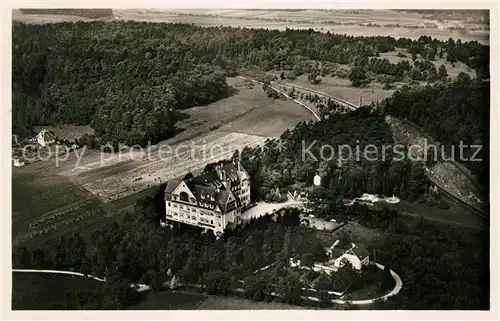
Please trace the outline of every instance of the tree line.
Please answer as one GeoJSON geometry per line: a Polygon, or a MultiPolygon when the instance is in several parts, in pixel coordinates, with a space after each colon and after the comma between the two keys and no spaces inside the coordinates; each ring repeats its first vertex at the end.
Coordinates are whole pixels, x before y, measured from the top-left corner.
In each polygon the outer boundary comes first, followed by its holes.
{"type": "MultiPolygon", "coordinates": [[[[229,231],[217,241],[211,233],[202,234],[190,227],[180,225],[172,229],[159,227],[159,220],[164,214],[158,201],[150,198],[138,201],[133,210],[119,223],[110,223],[96,230],[92,235],[90,250],[78,234],[61,236],[48,250],[18,246],[13,249],[13,268],[48,268],[67,269],[106,277],[107,282],[95,290],[83,290],[77,294],[77,303],[80,309],[113,309],[130,307],[138,298],[129,283],[138,282],[150,284],[154,291],[163,291],[165,283],[174,278],[181,283],[200,283],[205,285],[203,291],[209,294],[234,295],[233,288],[244,287],[244,297],[255,301],[276,300],[270,292],[280,293],[282,302],[303,305],[301,288],[318,275],[313,272],[305,272],[302,276],[288,266],[288,258],[300,259],[306,265],[326,260],[325,246],[331,245],[322,240],[325,232],[315,232],[300,225],[299,214],[296,210],[286,210],[274,219],[269,216],[260,217],[229,231]],[[261,273],[252,272],[270,264],[273,266],[261,273]]],[[[393,210],[372,208],[356,205],[336,207],[335,216],[338,220],[354,222],[378,235],[366,247],[372,256],[376,249],[376,261],[387,266],[379,287],[386,290],[393,285],[387,269],[393,269],[404,281],[401,293],[385,302],[376,303],[374,309],[489,309],[488,289],[488,241],[483,232],[419,219],[405,217],[393,210]]],[[[349,269],[343,269],[332,276],[332,284],[341,288],[353,281],[363,287],[362,275],[352,274],[349,269]]],[[[340,232],[339,239],[345,242],[359,242],[350,233],[340,232]]],[[[320,306],[324,306],[328,298],[323,290],[314,295],[321,298],[320,306]]]]}
{"type": "Polygon", "coordinates": [[[455,160],[462,163],[472,171],[480,180],[483,187],[487,188],[489,172],[489,135],[490,83],[461,73],[456,80],[448,84],[439,84],[417,88],[405,86],[380,104],[385,113],[410,121],[422,128],[432,137],[441,143],[445,148],[448,157],[454,155],[455,160]],[[462,160],[459,149],[461,143],[465,145],[483,146],[476,156],[476,148],[472,147],[464,148],[462,160]]]}
{"type": "Polygon", "coordinates": [[[224,77],[235,75],[239,70],[257,66],[265,70],[292,70],[308,61],[318,61],[327,66],[332,63],[349,64],[398,48],[414,48],[421,55],[433,48],[455,53],[456,58],[477,71],[487,72],[489,64],[489,48],[476,42],[443,42],[425,37],[416,40],[387,37],[357,37],[306,30],[263,30],[222,27],[207,28],[184,24],[169,24],[138,22],[111,22],[85,22],[30,25],[17,22],[13,23],[13,128],[30,128],[34,125],[53,125],[68,123],[92,126],[95,130],[95,144],[113,143],[142,144],[153,143],[175,134],[180,110],[197,105],[205,105],[227,96],[229,91],[224,77]]]}

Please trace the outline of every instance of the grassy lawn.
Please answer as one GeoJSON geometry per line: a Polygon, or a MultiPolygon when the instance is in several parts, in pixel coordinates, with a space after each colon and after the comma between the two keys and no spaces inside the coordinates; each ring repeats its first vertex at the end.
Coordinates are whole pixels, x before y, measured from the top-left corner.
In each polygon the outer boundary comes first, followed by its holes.
{"type": "Polygon", "coordinates": [[[207,299],[207,295],[200,294],[180,292],[165,291],[158,293],[153,293],[148,295],[139,303],[129,308],[131,310],[189,310],[196,309],[201,303],[207,299]]]}
{"type": "MultiPolygon", "coordinates": [[[[344,100],[359,107],[360,99],[361,96],[363,105],[373,102],[381,101],[386,98],[392,95],[395,91],[394,89],[384,90],[382,84],[373,82],[367,85],[367,87],[359,88],[351,86],[351,82],[346,78],[333,77],[329,75],[322,77],[322,82],[316,85],[311,84],[307,78],[307,75],[302,75],[292,81],[288,80],[284,82],[286,84],[299,86],[310,90],[314,90],[325,94],[334,97],[344,100]]],[[[348,67],[344,65],[343,68],[348,67]]]]}
{"type": "Polygon", "coordinates": [[[382,208],[386,207],[387,208],[393,209],[404,215],[407,215],[415,217],[421,216],[427,219],[439,221],[450,224],[456,225],[460,225],[465,227],[480,228],[484,226],[482,219],[464,207],[456,203],[451,200],[447,200],[450,206],[450,209],[441,209],[437,207],[431,207],[427,205],[416,202],[411,203],[402,199],[398,204],[389,204],[381,201],[380,204],[375,205],[375,207],[382,208]]]}
{"type": "Polygon", "coordinates": [[[198,307],[199,310],[270,310],[307,309],[307,307],[302,307],[290,305],[284,303],[274,302],[256,302],[240,298],[233,297],[209,296],[205,301],[201,303],[198,307]]]}
{"type": "Polygon", "coordinates": [[[345,234],[352,240],[357,244],[362,244],[368,247],[385,238],[385,235],[380,231],[362,226],[356,222],[350,221],[349,223],[334,232],[318,231],[315,232],[318,237],[323,241],[325,246],[330,246],[344,234],[345,234]]]}
{"type": "Polygon", "coordinates": [[[228,78],[227,83],[239,91],[237,94],[227,99],[231,101],[224,102],[224,100],[210,105],[211,117],[216,118],[224,117],[227,112],[216,112],[213,108],[220,108],[219,104],[229,104],[232,113],[239,109],[246,111],[220,127],[220,131],[238,132],[255,135],[278,137],[287,129],[293,128],[298,122],[303,121],[313,120],[313,116],[305,109],[301,106],[289,100],[285,100],[275,99],[267,97],[261,86],[238,78],[228,78]]]}
{"type": "Polygon", "coordinates": [[[167,141],[170,145],[199,136],[218,129],[225,132],[237,132],[255,135],[278,137],[285,129],[293,127],[300,121],[309,120],[311,116],[304,108],[293,102],[286,100],[278,100],[267,97],[261,86],[250,84],[241,79],[233,77],[227,77],[227,84],[232,87],[232,94],[228,97],[205,106],[198,106],[183,110],[187,117],[179,122],[178,126],[183,131],[167,141]]]}
{"type": "Polygon", "coordinates": [[[78,309],[77,302],[77,295],[84,290],[92,290],[97,288],[103,284],[92,279],[68,275],[41,273],[24,273],[14,272],[12,280],[12,310],[55,310],[78,309]]]}

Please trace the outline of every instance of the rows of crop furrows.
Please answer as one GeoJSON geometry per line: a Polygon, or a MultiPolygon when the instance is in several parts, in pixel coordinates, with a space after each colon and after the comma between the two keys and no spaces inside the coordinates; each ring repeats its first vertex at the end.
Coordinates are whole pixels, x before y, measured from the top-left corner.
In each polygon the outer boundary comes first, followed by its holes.
{"type": "Polygon", "coordinates": [[[69,229],[73,229],[86,222],[90,219],[96,217],[103,216],[106,212],[97,204],[91,207],[91,202],[84,202],[67,211],[60,212],[51,214],[43,220],[38,219],[34,222],[30,223],[30,231],[18,237],[13,241],[14,245],[25,242],[38,237],[47,236],[51,233],[62,232],[69,229]],[[63,216],[67,219],[60,220],[63,216]]]}

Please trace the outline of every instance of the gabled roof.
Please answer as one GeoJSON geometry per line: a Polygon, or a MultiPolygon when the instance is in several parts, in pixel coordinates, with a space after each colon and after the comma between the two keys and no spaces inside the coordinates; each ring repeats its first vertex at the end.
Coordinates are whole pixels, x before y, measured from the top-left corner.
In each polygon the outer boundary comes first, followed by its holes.
{"type": "Polygon", "coordinates": [[[177,179],[173,179],[169,181],[168,180],[167,185],[165,191],[165,200],[171,200],[171,198],[172,194],[182,181],[182,180],[177,179]]]}
{"type": "Polygon", "coordinates": [[[231,193],[230,191],[222,190],[218,190],[210,186],[194,185],[194,195],[200,203],[210,204],[208,205],[218,206],[221,211],[225,212],[232,209],[227,207],[229,198],[230,200],[231,193]]]}
{"type": "MultiPolygon", "coordinates": [[[[219,177],[216,170],[212,170],[207,172],[206,172],[199,175],[190,179],[189,182],[193,185],[207,185],[222,188],[222,181],[219,177]]],[[[226,175],[224,175],[226,181],[231,182],[235,182],[239,183],[242,179],[239,178],[246,176],[246,173],[243,173],[244,169],[239,174],[238,168],[231,161],[217,168],[226,175]]],[[[240,169],[242,169],[241,166],[240,164],[240,169]]]]}
{"type": "Polygon", "coordinates": [[[217,202],[218,194],[216,189],[210,186],[195,185],[193,190],[192,188],[193,193],[199,202],[205,203],[213,205],[217,205],[217,202]]]}
{"type": "MultiPolygon", "coordinates": [[[[232,180],[236,181],[240,181],[240,175],[238,175],[238,169],[234,163],[230,162],[221,167],[221,169],[225,171],[227,176],[230,177],[231,177],[232,180]]],[[[241,166],[240,164],[240,168],[241,170],[241,166]]]]}
{"type": "Polygon", "coordinates": [[[188,187],[190,185],[192,186],[196,185],[205,186],[211,186],[216,187],[222,185],[217,175],[216,171],[208,171],[190,179],[188,183],[188,187]],[[219,182],[220,184],[216,183],[219,182]]]}
{"type": "MultiPolygon", "coordinates": [[[[236,207],[241,205],[239,198],[235,196],[230,190],[227,190],[222,181],[219,174],[228,182],[240,184],[240,177],[248,177],[240,165],[240,171],[237,166],[231,162],[228,162],[219,167],[215,170],[208,171],[184,181],[197,200],[201,203],[217,206],[223,212],[229,211],[236,207]],[[234,205],[229,203],[232,194],[235,201],[234,205]]],[[[165,200],[170,200],[172,194],[182,181],[183,180],[175,179],[168,182],[165,192],[165,200]]]]}
{"type": "Polygon", "coordinates": [[[368,251],[367,251],[365,247],[358,245],[351,250],[358,258],[362,260],[370,255],[368,251]]]}
{"type": "Polygon", "coordinates": [[[55,139],[55,135],[48,131],[49,130],[44,129],[39,132],[38,137],[46,141],[50,141],[55,139]]]}
{"type": "Polygon", "coordinates": [[[226,205],[230,197],[231,193],[228,191],[224,190],[220,190],[218,194],[218,197],[216,198],[216,202],[221,205],[226,205]]]}

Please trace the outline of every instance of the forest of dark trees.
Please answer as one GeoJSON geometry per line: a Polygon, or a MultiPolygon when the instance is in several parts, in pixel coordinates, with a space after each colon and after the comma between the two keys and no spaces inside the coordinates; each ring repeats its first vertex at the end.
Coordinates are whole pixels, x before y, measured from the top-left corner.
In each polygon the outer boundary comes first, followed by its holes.
{"type": "Polygon", "coordinates": [[[412,122],[423,128],[425,132],[445,146],[449,156],[454,149],[454,158],[469,168],[481,181],[483,185],[487,185],[489,173],[489,137],[490,83],[475,78],[471,79],[466,73],[461,73],[456,80],[448,84],[441,84],[419,88],[411,88],[407,86],[396,92],[382,103],[382,107],[386,113],[412,122]],[[463,159],[460,159],[459,144],[481,146],[480,154],[475,155],[476,148],[464,148],[463,159]],[[482,159],[481,163],[473,160],[473,155],[475,159],[482,159]]]}
{"type": "MultiPolygon", "coordinates": [[[[489,47],[476,42],[447,41],[443,42],[423,36],[416,40],[387,37],[357,37],[304,30],[262,30],[221,27],[208,28],[182,24],[168,24],[137,22],[96,22],[85,22],[30,25],[17,22],[13,23],[13,130],[30,129],[35,125],[49,125],[64,124],[91,125],[95,130],[95,144],[104,143],[147,144],[148,140],[153,143],[175,134],[180,110],[197,105],[205,105],[227,96],[226,76],[235,75],[238,70],[256,66],[264,70],[295,70],[307,60],[341,64],[354,64],[354,71],[368,65],[371,71],[399,77],[405,75],[425,79],[419,73],[427,72],[437,79],[435,71],[423,62],[417,68],[369,60],[396,47],[408,49],[412,54],[432,60],[435,55],[444,55],[450,62],[461,61],[476,71],[481,78],[489,77],[489,47]]],[[[364,77],[362,72],[353,74],[353,84],[363,84],[356,77],[364,77]]]]}
{"type": "MultiPolygon", "coordinates": [[[[160,192],[159,202],[151,198],[138,201],[133,211],[124,218],[122,223],[109,223],[92,233],[92,243],[89,252],[83,239],[77,234],[61,236],[50,249],[30,248],[20,245],[13,249],[13,264],[15,268],[43,268],[66,269],[106,277],[107,281],[103,288],[93,292],[82,289],[77,298],[79,309],[108,309],[125,308],[136,300],[129,285],[132,281],[150,284],[154,291],[163,291],[162,285],[171,273],[181,282],[206,284],[206,293],[228,295],[234,287],[244,286],[246,298],[258,301],[271,299],[270,290],[285,294],[280,300],[294,304],[303,304],[299,297],[302,283],[288,268],[287,259],[293,257],[312,262],[325,260],[325,243],[320,240],[315,232],[299,224],[298,211],[288,209],[275,220],[269,216],[253,219],[244,225],[226,233],[223,238],[216,240],[212,233],[202,234],[182,226],[172,229],[159,227],[158,221],[163,214],[160,192]],[[251,273],[271,263],[275,265],[266,273],[251,273]],[[244,280],[243,286],[237,280],[244,280]]],[[[337,214],[339,220],[348,220],[378,231],[385,236],[368,245],[368,251],[377,250],[377,261],[382,262],[398,273],[404,281],[404,287],[400,294],[386,302],[376,303],[375,309],[487,309],[489,300],[487,259],[488,245],[480,231],[429,222],[423,219],[409,221],[393,210],[374,210],[360,204],[353,207],[338,207],[337,214]]]]}
{"type": "Polygon", "coordinates": [[[284,132],[281,137],[287,147],[280,152],[275,147],[277,141],[268,141],[265,151],[259,147],[242,149],[241,159],[252,180],[252,197],[263,198],[275,188],[286,188],[301,184],[311,186],[317,170],[322,179],[322,188],[315,189],[315,198],[339,199],[341,204],[342,198],[357,197],[363,193],[369,193],[385,195],[396,195],[411,201],[428,201],[434,205],[440,205],[440,199],[428,193],[429,185],[424,171],[425,163],[413,161],[407,157],[403,159],[393,159],[396,155],[392,149],[387,150],[383,159],[381,151],[377,161],[363,157],[363,149],[369,144],[380,146],[394,144],[391,128],[386,124],[383,113],[374,112],[366,106],[348,114],[333,114],[327,119],[317,122],[301,122],[293,130],[284,132]],[[339,146],[343,145],[351,146],[352,156],[349,160],[347,154],[343,154],[343,161],[339,163],[339,146]],[[334,147],[333,154],[328,150],[321,152],[321,148],[326,145],[334,147]],[[354,153],[359,146],[359,157],[354,153]],[[312,156],[305,152],[306,148],[311,151],[312,156]]]}
{"type": "MultiPolygon", "coordinates": [[[[242,154],[245,165],[250,172],[253,180],[254,196],[263,199],[269,199],[268,194],[276,188],[285,188],[300,182],[310,187],[315,171],[319,169],[324,183],[326,195],[332,195],[352,197],[358,196],[365,192],[386,195],[395,195],[411,201],[420,200],[432,205],[447,207],[444,201],[434,195],[429,195],[427,181],[424,174],[424,166],[450,157],[466,166],[477,177],[481,187],[488,191],[489,175],[489,128],[490,82],[472,78],[461,72],[455,81],[415,87],[404,86],[373,109],[369,105],[344,115],[338,113],[340,106],[331,100],[317,106],[323,116],[327,113],[329,117],[319,122],[301,122],[292,131],[286,130],[281,137],[285,142],[286,151],[271,153],[263,153],[259,147],[244,150],[242,154]],[[440,144],[435,151],[429,149],[426,161],[418,162],[409,159],[393,160],[394,150],[384,154],[385,158],[379,157],[376,162],[364,159],[363,154],[364,147],[369,144],[377,146],[380,157],[383,145],[394,146],[392,129],[385,122],[386,114],[410,121],[418,126],[440,144]],[[332,156],[330,150],[321,158],[321,147],[326,145],[336,148],[343,145],[350,145],[353,152],[358,145],[360,152],[359,159],[346,161],[339,167],[337,149],[332,156]],[[310,150],[314,157],[310,157],[302,152],[314,142],[314,146],[310,150]],[[465,146],[461,156],[460,145],[465,146]]],[[[304,96],[312,103],[319,97],[308,94],[304,96]]],[[[267,150],[276,142],[269,142],[267,150]]],[[[289,94],[295,96],[293,89],[289,94]]]]}

